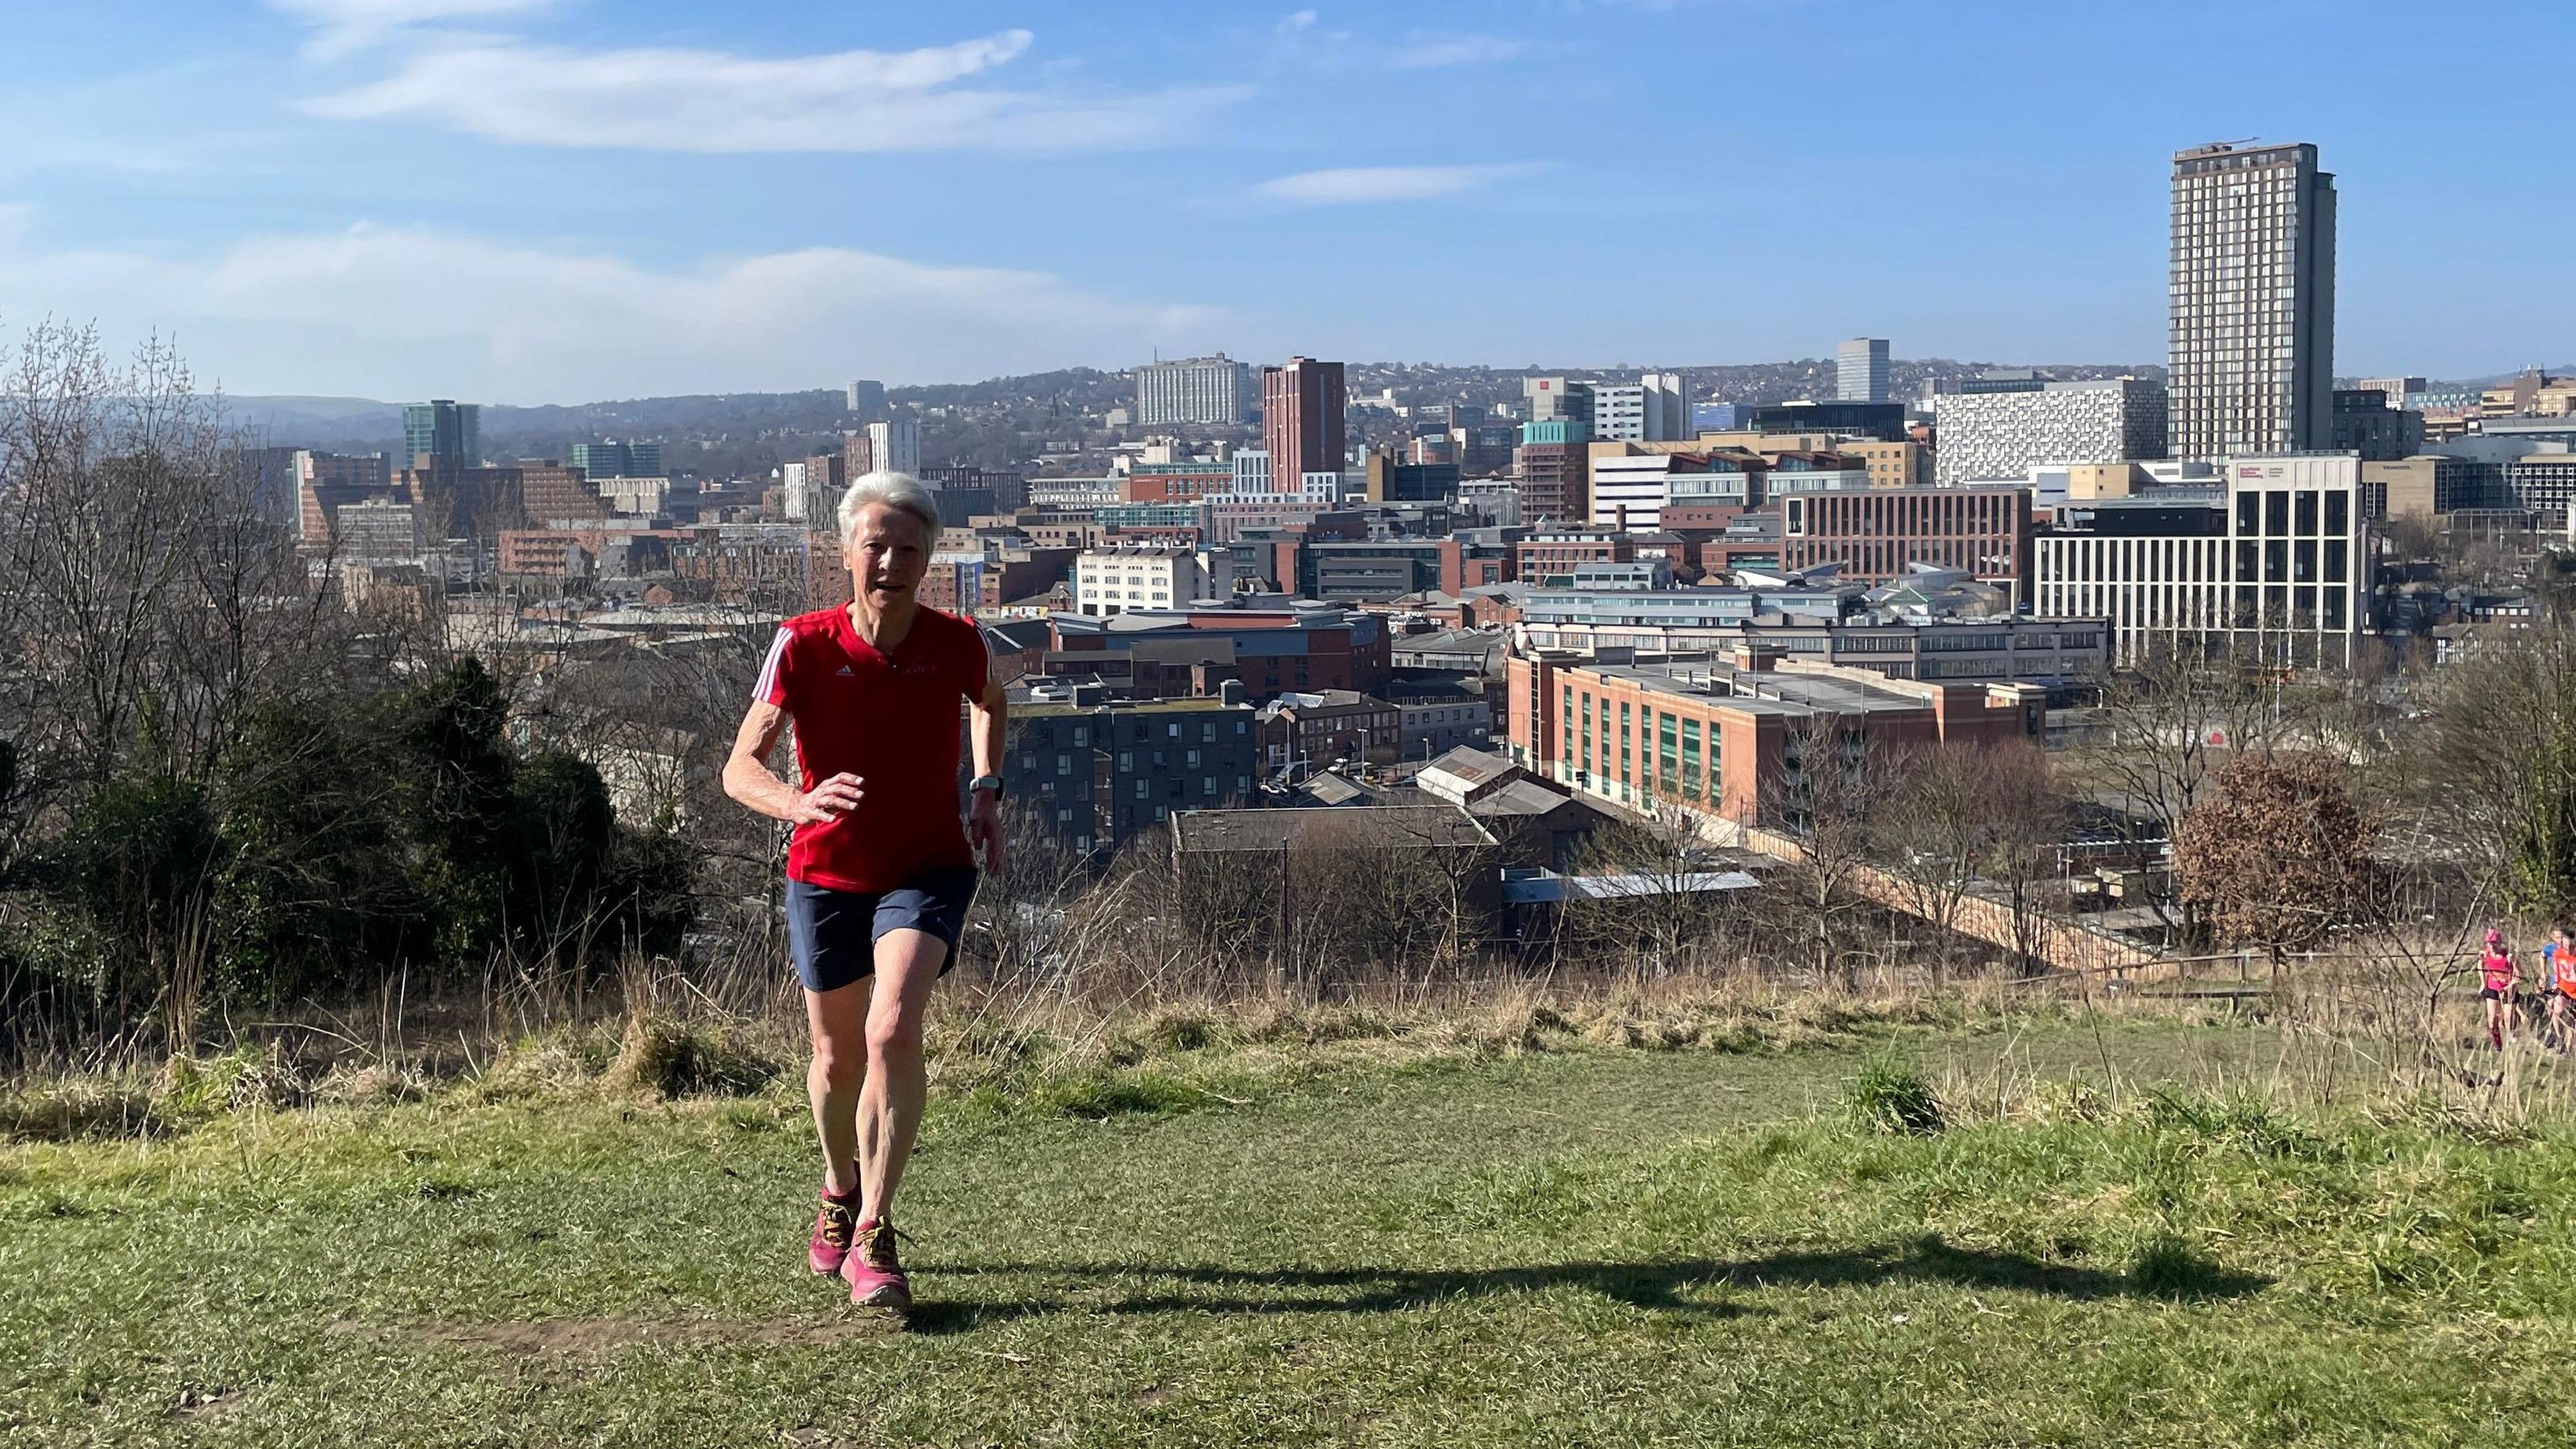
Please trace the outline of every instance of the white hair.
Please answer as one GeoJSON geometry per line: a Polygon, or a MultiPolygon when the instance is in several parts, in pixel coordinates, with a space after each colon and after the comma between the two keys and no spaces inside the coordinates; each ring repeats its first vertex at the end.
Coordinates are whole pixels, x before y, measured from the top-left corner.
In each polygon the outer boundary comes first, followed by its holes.
{"type": "Polygon", "coordinates": [[[841,538],[846,546],[852,539],[864,510],[871,504],[882,504],[922,522],[929,541],[935,541],[943,528],[933,492],[917,476],[888,470],[876,470],[861,476],[846,489],[838,503],[837,516],[841,538]]]}

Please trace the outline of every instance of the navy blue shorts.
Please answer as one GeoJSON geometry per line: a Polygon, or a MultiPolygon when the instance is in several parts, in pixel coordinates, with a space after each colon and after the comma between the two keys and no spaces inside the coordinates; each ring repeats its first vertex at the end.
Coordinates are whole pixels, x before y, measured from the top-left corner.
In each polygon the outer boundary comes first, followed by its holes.
{"type": "Polygon", "coordinates": [[[871,975],[874,941],[895,930],[915,929],[940,940],[950,948],[940,968],[943,976],[954,966],[958,939],[978,881],[975,866],[938,867],[916,875],[897,888],[879,893],[846,892],[794,880],[786,882],[786,911],[791,955],[804,988],[817,992],[837,990],[871,975]]]}

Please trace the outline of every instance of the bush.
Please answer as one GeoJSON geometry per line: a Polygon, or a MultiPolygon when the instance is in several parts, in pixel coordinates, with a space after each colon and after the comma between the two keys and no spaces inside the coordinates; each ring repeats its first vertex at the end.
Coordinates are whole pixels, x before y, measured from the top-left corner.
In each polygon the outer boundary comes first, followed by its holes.
{"type": "Polygon", "coordinates": [[[1846,1087],[1845,1114],[1854,1126],[1865,1131],[1902,1135],[1928,1136],[1939,1133],[1944,1127],[1944,1114],[1932,1085],[1913,1065],[1891,1054],[1877,1054],[1867,1060],[1846,1087]]]}

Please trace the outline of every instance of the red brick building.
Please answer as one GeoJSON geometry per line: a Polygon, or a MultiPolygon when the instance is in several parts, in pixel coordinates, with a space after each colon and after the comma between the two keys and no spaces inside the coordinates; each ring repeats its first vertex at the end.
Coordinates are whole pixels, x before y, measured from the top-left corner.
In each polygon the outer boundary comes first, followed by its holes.
{"type": "Polygon", "coordinates": [[[1797,827],[1802,775],[1820,768],[1854,768],[1871,749],[1900,746],[1974,746],[2039,735],[2047,690],[2036,685],[1944,683],[1894,679],[1834,666],[1705,666],[1679,671],[1596,664],[1579,656],[1540,654],[1506,661],[1512,759],[1547,778],[1629,808],[1647,811],[1669,801],[1723,826],[1797,827]],[[1818,749],[1831,749],[1832,761],[1806,758],[1818,749]]]}
{"type": "Polygon", "coordinates": [[[2030,492],[2019,488],[1876,488],[1867,490],[1789,494],[1776,501],[1782,515],[1781,566],[1792,571],[1841,562],[1845,576],[1869,583],[1893,580],[1917,563],[1966,571],[1978,580],[2012,588],[2023,602],[2029,599],[2034,525],[2030,492]]]}
{"type": "Polygon", "coordinates": [[[1567,574],[1579,563],[1632,563],[1637,557],[1633,536],[1625,533],[1582,530],[1533,534],[1513,546],[1514,578],[1532,582],[1553,574],[1567,574]]]}
{"type": "Polygon", "coordinates": [[[1273,490],[1284,493],[1298,493],[1304,473],[1342,470],[1347,456],[1345,425],[1346,392],[1343,363],[1318,361],[1298,356],[1283,367],[1265,367],[1262,374],[1264,405],[1264,443],[1269,455],[1273,490]]]}

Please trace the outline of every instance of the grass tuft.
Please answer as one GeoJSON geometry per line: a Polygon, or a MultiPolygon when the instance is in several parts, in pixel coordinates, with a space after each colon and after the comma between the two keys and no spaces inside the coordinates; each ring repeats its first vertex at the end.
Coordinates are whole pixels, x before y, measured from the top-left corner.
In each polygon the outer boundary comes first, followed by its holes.
{"type": "Polygon", "coordinates": [[[700,1095],[747,1096],[762,1090],[783,1071],[780,1063],[754,1048],[743,1031],[730,1023],[687,1020],[638,1014],[630,1017],[618,1054],[608,1071],[610,1084],[654,1092],[666,1098],[700,1095]]]}
{"type": "Polygon", "coordinates": [[[1847,1084],[1845,1095],[1845,1117],[1863,1131],[1900,1135],[1929,1136],[1942,1131],[1945,1117],[1933,1086],[1920,1070],[1899,1057],[1883,1052],[1869,1057],[1847,1084]]]}

